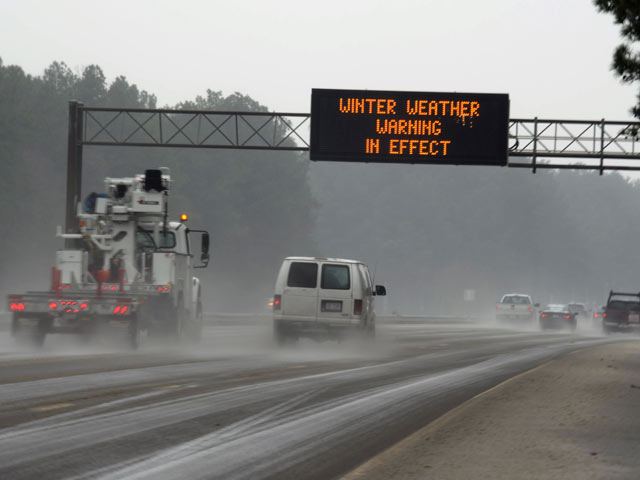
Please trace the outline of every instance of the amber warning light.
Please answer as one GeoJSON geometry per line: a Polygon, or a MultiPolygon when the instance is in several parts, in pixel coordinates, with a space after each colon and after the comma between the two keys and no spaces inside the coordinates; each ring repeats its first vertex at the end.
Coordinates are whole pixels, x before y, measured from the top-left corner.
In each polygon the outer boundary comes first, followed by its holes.
{"type": "Polygon", "coordinates": [[[421,92],[407,92],[313,89],[311,103],[310,160],[394,163],[491,165],[507,165],[508,148],[509,98],[507,94],[421,92]]]}
{"type": "Polygon", "coordinates": [[[180,219],[182,222],[186,222],[188,219],[188,215],[186,214],[181,214],[180,219]]]}

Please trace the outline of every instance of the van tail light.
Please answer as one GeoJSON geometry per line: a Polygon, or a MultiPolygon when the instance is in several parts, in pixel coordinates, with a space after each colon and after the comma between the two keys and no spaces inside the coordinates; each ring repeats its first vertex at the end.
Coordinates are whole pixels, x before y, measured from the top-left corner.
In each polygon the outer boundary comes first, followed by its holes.
{"type": "Polygon", "coordinates": [[[281,310],[281,295],[274,295],[273,304],[273,310],[281,310]]]}
{"type": "Polygon", "coordinates": [[[532,310],[532,308],[530,304],[528,307],[528,312],[531,312],[532,310]]]}
{"type": "Polygon", "coordinates": [[[546,313],[542,313],[541,316],[542,318],[546,318],[547,316],[547,314],[546,313]]]}
{"type": "Polygon", "coordinates": [[[354,315],[361,315],[362,313],[362,300],[360,299],[355,299],[354,302],[354,315]]]}
{"type": "Polygon", "coordinates": [[[565,315],[564,316],[565,319],[570,319],[571,317],[571,315],[569,314],[567,314],[565,315]]]}

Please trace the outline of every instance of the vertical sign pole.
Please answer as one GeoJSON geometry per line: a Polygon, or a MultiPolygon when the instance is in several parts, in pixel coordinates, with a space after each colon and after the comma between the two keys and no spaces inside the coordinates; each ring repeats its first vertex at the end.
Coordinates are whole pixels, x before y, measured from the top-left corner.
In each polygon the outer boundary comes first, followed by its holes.
{"type": "MultiPolygon", "coordinates": [[[[69,101],[68,134],[67,180],[66,199],[65,224],[65,233],[77,233],[76,212],[77,204],[81,194],[82,164],[82,118],[81,103],[74,101],[69,101]]],[[[73,248],[74,242],[71,240],[65,240],[65,248],[73,248]]]]}
{"type": "Polygon", "coordinates": [[[532,169],[532,173],[535,174],[537,169],[536,162],[537,164],[537,152],[538,130],[538,119],[536,116],[534,119],[534,127],[533,144],[532,169]]]}
{"type": "Polygon", "coordinates": [[[600,126],[601,133],[600,142],[600,164],[599,175],[602,176],[604,171],[604,145],[605,125],[605,121],[604,117],[601,121],[600,126]]]}

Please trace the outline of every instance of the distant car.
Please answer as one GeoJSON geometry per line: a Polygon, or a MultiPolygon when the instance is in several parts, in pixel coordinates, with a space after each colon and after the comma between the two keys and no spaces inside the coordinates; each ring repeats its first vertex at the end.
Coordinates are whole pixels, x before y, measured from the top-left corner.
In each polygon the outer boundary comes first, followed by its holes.
{"type": "Polygon", "coordinates": [[[605,307],[602,307],[602,308],[593,312],[593,317],[592,315],[594,325],[598,326],[602,325],[602,323],[604,316],[604,311],[605,307]]]}
{"type": "Polygon", "coordinates": [[[574,313],[576,317],[581,318],[587,321],[591,316],[587,308],[584,303],[569,303],[567,306],[572,313],[574,313]]]}
{"type": "Polygon", "coordinates": [[[534,304],[531,296],[523,294],[514,293],[504,295],[500,301],[496,305],[496,320],[502,322],[531,322],[535,321],[536,309],[540,304],[534,304]]]}
{"type": "Polygon", "coordinates": [[[566,329],[575,330],[577,326],[577,314],[571,311],[568,305],[560,304],[551,304],[546,306],[540,311],[539,320],[540,327],[542,330],[553,329],[566,329]]]}
{"type": "Polygon", "coordinates": [[[613,332],[627,332],[640,329],[640,293],[624,293],[611,291],[602,315],[602,327],[605,334],[613,332]]]}

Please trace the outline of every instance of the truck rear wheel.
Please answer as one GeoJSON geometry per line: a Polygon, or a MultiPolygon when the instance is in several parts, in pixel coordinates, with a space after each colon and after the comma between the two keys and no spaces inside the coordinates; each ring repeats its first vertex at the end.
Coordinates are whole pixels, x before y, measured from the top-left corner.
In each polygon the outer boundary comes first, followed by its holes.
{"type": "Polygon", "coordinates": [[[51,319],[45,318],[38,319],[31,317],[20,317],[14,314],[12,321],[12,333],[17,344],[21,346],[33,348],[41,348],[43,345],[47,334],[51,325],[51,319]]]}
{"type": "Polygon", "coordinates": [[[137,350],[140,345],[140,325],[138,319],[136,315],[131,317],[129,324],[128,331],[129,345],[133,350],[137,350]]]}

